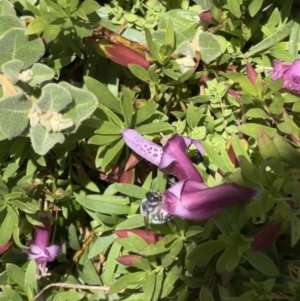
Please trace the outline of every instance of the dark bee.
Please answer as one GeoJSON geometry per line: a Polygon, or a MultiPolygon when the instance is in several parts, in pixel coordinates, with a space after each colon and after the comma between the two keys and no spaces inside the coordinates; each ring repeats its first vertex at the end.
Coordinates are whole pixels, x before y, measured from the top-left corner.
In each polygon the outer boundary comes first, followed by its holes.
{"type": "Polygon", "coordinates": [[[160,193],[154,192],[147,192],[145,197],[142,201],[140,206],[140,210],[141,214],[145,217],[145,222],[147,227],[148,222],[154,224],[161,224],[165,223],[171,219],[172,215],[168,214],[166,211],[161,208],[162,197],[160,193]]]}

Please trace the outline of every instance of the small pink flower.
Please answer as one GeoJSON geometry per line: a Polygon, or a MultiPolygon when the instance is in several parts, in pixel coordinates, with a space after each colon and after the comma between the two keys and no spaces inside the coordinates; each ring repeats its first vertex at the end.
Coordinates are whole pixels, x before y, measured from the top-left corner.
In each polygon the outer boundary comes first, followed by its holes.
{"type": "Polygon", "coordinates": [[[273,60],[273,73],[271,79],[274,81],[282,77],[283,81],[282,87],[290,90],[298,94],[300,94],[300,59],[296,59],[293,63],[280,62],[279,60],[273,60]]]}
{"type": "Polygon", "coordinates": [[[45,216],[40,216],[40,220],[43,224],[43,226],[34,226],[34,240],[28,243],[29,248],[30,249],[26,250],[29,259],[33,259],[36,261],[38,268],[37,277],[42,277],[48,275],[46,266],[47,262],[51,262],[55,260],[56,256],[60,253],[60,247],[56,245],[49,245],[50,234],[51,230],[51,223],[49,217],[45,216]]]}
{"type": "Polygon", "coordinates": [[[193,143],[202,155],[204,151],[200,143],[187,137],[183,137],[177,134],[173,135],[170,139],[167,140],[163,147],[145,139],[136,131],[131,129],[123,129],[122,134],[126,145],[146,160],[159,167],[162,172],[173,175],[179,180],[187,179],[191,179],[196,181],[203,182],[203,180],[191,161],[186,154],[188,147],[193,143]]]}

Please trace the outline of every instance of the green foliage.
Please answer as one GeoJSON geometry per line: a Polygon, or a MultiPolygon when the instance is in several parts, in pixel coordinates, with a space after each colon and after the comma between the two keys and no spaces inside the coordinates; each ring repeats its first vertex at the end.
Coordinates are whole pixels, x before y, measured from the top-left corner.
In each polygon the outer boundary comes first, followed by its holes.
{"type": "MultiPolygon", "coordinates": [[[[299,300],[300,178],[300,104],[299,95],[282,88],[283,80],[271,81],[271,68],[273,58],[292,63],[299,55],[299,5],[297,1],[277,1],[194,0],[104,1],[103,6],[92,0],[1,0],[0,5],[0,205],[0,270],[1,300],[31,300],[42,290],[44,300],[137,300],[218,301],[299,300]],[[121,131],[126,128],[135,129],[147,139],[159,144],[162,135],[168,137],[175,133],[200,141],[205,153],[201,159],[192,145],[187,153],[207,185],[214,186],[226,182],[260,187],[262,194],[251,202],[227,207],[210,220],[193,222],[176,217],[166,224],[150,226],[150,230],[160,236],[159,240],[150,244],[134,232],[121,239],[112,231],[145,228],[143,216],[139,212],[140,203],[148,191],[164,191],[167,187],[167,177],[154,166],[137,157],[124,143],[121,131]],[[38,261],[28,259],[26,251],[34,236],[34,227],[40,224],[40,211],[51,212],[53,224],[50,242],[62,246],[61,254],[47,266],[49,274],[37,280],[38,261]],[[121,44],[150,61],[149,69],[133,64],[123,67],[98,54],[94,49],[108,44],[121,44]],[[281,223],[280,232],[270,244],[261,250],[254,250],[253,243],[266,226],[273,222],[281,223]],[[134,255],[132,265],[127,266],[115,261],[117,257],[134,255]],[[250,77],[246,62],[255,69],[255,78],[250,77]],[[199,13],[209,13],[206,19],[199,13]]],[[[274,233],[267,233],[262,242],[267,241],[274,233]]]]}

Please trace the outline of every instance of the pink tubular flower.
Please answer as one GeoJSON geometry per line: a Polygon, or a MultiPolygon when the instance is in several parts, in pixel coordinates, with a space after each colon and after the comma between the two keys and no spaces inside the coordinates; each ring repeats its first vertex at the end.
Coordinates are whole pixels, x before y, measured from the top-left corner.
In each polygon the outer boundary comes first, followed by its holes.
{"type": "Polygon", "coordinates": [[[244,202],[257,197],[262,192],[257,188],[253,188],[226,183],[213,187],[208,187],[204,184],[191,180],[184,180],[177,183],[167,190],[162,195],[162,201],[161,208],[169,214],[190,220],[204,220],[209,219],[215,216],[226,206],[244,202]]]}
{"type": "Polygon", "coordinates": [[[274,81],[282,77],[283,81],[282,87],[290,90],[295,92],[296,93],[300,94],[300,59],[296,59],[293,63],[280,62],[279,60],[273,60],[273,73],[271,79],[274,81]]]}
{"type": "Polygon", "coordinates": [[[127,238],[130,236],[127,234],[132,233],[138,236],[143,239],[146,243],[151,244],[162,240],[163,238],[163,236],[159,235],[156,233],[150,231],[137,229],[130,229],[126,230],[115,230],[114,233],[115,234],[120,238],[127,238]]]}
{"type": "Polygon", "coordinates": [[[29,248],[30,249],[26,250],[29,259],[33,259],[36,261],[38,268],[37,276],[42,277],[48,275],[46,266],[47,262],[51,262],[55,260],[56,256],[60,253],[60,247],[56,245],[49,245],[50,234],[51,230],[51,224],[49,218],[46,216],[41,216],[40,220],[44,226],[36,226],[34,229],[34,240],[28,243],[29,248]]]}
{"type": "Polygon", "coordinates": [[[174,175],[178,180],[189,179],[200,182],[203,182],[203,180],[194,166],[186,154],[188,147],[193,143],[202,155],[204,152],[199,142],[191,139],[187,137],[183,137],[175,133],[170,139],[169,138],[163,147],[145,139],[136,131],[131,129],[124,129],[122,132],[123,138],[127,146],[139,155],[156,166],[158,166],[161,171],[167,174],[174,175]]]}

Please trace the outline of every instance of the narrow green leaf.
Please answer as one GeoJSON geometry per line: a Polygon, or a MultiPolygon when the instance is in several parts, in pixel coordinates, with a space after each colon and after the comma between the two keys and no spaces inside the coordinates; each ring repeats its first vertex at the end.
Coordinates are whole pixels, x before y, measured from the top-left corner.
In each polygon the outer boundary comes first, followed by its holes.
{"type": "MultiPolygon", "coordinates": [[[[261,41],[250,49],[245,55],[250,57],[257,53],[267,49],[271,47],[277,43],[281,41],[290,34],[294,24],[294,21],[291,21],[283,26],[274,33],[261,41]]],[[[230,1],[234,1],[236,0],[232,0],[230,1]]]]}
{"type": "Polygon", "coordinates": [[[120,104],[119,102],[109,90],[106,85],[98,81],[91,77],[85,75],[84,80],[85,84],[89,91],[93,93],[98,98],[99,102],[105,106],[113,111],[113,112],[121,114],[122,113],[121,111],[120,104]]]}
{"type": "Polygon", "coordinates": [[[298,55],[299,46],[300,36],[300,13],[298,13],[296,17],[292,18],[294,19],[294,22],[291,31],[289,41],[289,52],[293,57],[293,59],[297,59],[298,55]]]}
{"type": "Polygon", "coordinates": [[[150,32],[148,29],[145,29],[145,34],[148,48],[150,52],[150,53],[154,60],[160,62],[161,59],[158,52],[158,49],[157,49],[150,32]]]}
{"type": "Polygon", "coordinates": [[[37,291],[37,277],[36,279],[37,271],[37,265],[35,261],[36,260],[30,260],[30,262],[26,270],[24,281],[25,286],[28,299],[31,299],[36,295],[37,291]]]}
{"type": "Polygon", "coordinates": [[[145,296],[145,301],[150,301],[154,300],[152,299],[155,289],[156,284],[156,280],[155,273],[152,273],[146,277],[145,278],[143,284],[143,289],[145,296]]]}
{"type": "Polygon", "coordinates": [[[114,294],[121,291],[121,290],[125,289],[134,284],[139,284],[145,277],[145,273],[143,272],[134,272],[136,273],[131,273],[123,276],[118,279],[111,285],[110,290],[109,289],[110,294],[114,294]]]}
{"type": "Polygon", "coordinates": [[[163,122],[157,122],[155,123],[143,125],[135,129],[141,134],[149,134],[158,133],[162,132],[169,131],[173,132],[173,127],[169,123],[163,122]]]}
{"type": "Polygon", "coordinates": [[[132,93],[131,92],[128,88],[124,87],[123,90],[123,96],[120,103],[121,107],[121,109],[125,122],[125,126],[128,128],[130,128],[133,111],[132,97],[132,93]]]}

